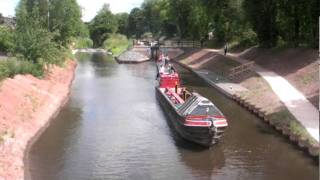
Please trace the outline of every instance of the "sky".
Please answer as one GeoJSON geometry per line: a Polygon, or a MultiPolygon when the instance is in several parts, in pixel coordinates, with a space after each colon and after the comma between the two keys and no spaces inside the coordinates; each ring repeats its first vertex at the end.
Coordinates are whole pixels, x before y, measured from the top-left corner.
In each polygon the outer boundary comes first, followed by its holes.
{"type": "MultiPolygon", "coordinates": [[[[78,4],[82,7],[83,17],[81,18],[85,21],[90,21],[102,7],[103,3],[108,3],[110,6],[111,11],[114,13],[124,12],[128,12],[128,13],[135,7],[140,7],[140,6],[143,1],[144,0],[77,0],[78,4]]],[[[15,12],[15,8],[20,0],[0,0],[0,13],[1,13],[5,16],[14,16],[15,12]]]]}

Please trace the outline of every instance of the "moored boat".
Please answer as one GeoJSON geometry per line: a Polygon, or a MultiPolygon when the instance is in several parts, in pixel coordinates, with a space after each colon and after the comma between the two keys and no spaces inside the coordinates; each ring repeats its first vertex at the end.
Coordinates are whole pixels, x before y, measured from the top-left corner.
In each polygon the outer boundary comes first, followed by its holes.
{"type": "Polygon", "coordinates": [[[175,72],[168,75],[160,74],[159,85],[156,89],[156,96],[164,110],[167,114],[174,128],[178,133],[182,137],[187,140],[207,147],[213,144],[217,143],[222,136],[228,124],[226,119],[219,109],[210,101],[196,92],[191,93],[183,87],[179,87],[180,83],[178,74],[175,72]]]}

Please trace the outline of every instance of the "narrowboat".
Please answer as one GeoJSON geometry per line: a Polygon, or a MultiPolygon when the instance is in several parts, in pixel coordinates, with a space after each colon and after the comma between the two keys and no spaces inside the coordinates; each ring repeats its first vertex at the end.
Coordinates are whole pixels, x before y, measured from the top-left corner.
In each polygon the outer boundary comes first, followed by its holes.
{"type": "Polygon", "coordinates": [[[207,147],[217,143],[222,136],[224,132],[228,125],[228,123],[226,119],[220,110],[210,101],[206,98],[195,92],[190,93],[186,88],[182,87],[177,87],[180,85],[179,81],[179,77],[177,73],[175,73],[168,75],[164,74],[160,74],[159,85],[156,89],[156,96],[160,104],[167,115],[174,128],[182,138],[197,144],[207,147]]]}

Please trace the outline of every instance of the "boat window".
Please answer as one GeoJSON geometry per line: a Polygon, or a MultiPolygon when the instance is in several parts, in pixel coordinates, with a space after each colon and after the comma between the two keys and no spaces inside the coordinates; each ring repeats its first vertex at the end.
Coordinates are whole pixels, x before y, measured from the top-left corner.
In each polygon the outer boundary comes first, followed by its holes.
{"type": "Polygon", "coordinates": [[[212,115],[220,115],[219,109],[218,111],[215,107],[211,106],[205,105],[203,106],[199,106],[194,109],[190,114],[193,115],[207,115],[205,114],[212,115]]]}

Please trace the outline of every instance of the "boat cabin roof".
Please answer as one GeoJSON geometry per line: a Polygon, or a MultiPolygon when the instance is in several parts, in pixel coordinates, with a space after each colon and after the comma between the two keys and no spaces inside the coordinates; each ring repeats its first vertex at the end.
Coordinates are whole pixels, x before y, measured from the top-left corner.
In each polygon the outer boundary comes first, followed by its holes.
{"type": "Polygon", "coordinates": [[[185,116],[188,115],[196,115],[194,116],[201,115],[217,115],[221,116],[222,114],[220,111],[211,101],[197,93],[193,92],[191,97],[187,99],[183,105],[179,107],[178,112],[185,116]]]}

